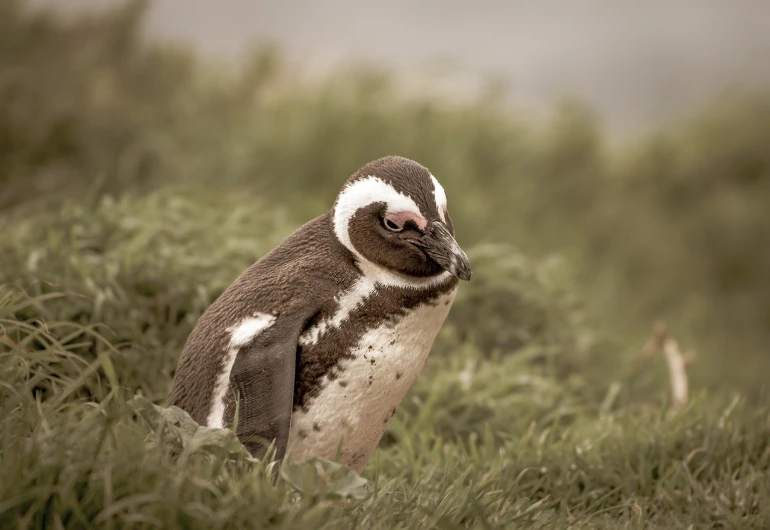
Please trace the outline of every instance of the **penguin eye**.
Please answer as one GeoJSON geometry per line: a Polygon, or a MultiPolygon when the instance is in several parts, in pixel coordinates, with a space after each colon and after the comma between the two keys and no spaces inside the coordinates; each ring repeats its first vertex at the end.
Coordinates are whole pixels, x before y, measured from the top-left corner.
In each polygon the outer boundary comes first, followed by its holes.
{"type": "Polygon", "coordinates": [[[384,226],[389,230],[393,232],[400,232],[405,228],[395,220],[389,217],[385,217],[383,221],[384,226]]]}

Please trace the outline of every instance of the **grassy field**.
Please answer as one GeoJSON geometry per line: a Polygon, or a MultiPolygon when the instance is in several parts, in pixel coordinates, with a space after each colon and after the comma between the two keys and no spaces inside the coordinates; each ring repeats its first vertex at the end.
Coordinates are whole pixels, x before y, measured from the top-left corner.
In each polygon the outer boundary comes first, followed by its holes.
{"type": "Polygon", "coordinates": [[[20,0],[0,3],[0,528],[697,528],[770,528],[770,245],[770,97],[762,95],[704,110],[700,117],[618,146],[583,107],[565,103],[548,123],[525,123],[494,94],[471,104],[397,97],[386,74],[375,69],[341,73],[320,87],[298,86],[275,50],[261,50],[237,69],[204,63],[184,50],[140,44],[141,4],[66,24],[48,16],[22,16],[20,0]],[[362,479],[320,462],[286,468],[274,487],[262,462],[252,461],[229,432],[202,429],[163,403],[181,347],[199,315],[239,273],[308,219],[327,209],[345,178],[367,161],[389,153],[411,157],[429,166],[446,187],[460,243],[469,250],[475,278],[463,286],[422,375],[397,412],[362,479]],[[654,323],[663,320],[685,353],[697,354],[688,369],[689,401],[674,408],[664,355],[642,355],[654,323]]]}

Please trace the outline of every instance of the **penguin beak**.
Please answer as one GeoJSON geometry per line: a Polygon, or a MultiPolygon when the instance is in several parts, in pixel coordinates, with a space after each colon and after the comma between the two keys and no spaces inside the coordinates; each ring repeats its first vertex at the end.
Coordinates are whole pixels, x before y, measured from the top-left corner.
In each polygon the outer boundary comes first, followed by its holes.
{"type": "Polygon", "coordinates": [[[460,279],[467,281],[471,279],[471,265],[465,253],[460,247],[449,231],[448,227],[444,223],[436,221],[432,223],[430,227],[419,241],[419,245],[429,257],[446,270],[460,279]]]}

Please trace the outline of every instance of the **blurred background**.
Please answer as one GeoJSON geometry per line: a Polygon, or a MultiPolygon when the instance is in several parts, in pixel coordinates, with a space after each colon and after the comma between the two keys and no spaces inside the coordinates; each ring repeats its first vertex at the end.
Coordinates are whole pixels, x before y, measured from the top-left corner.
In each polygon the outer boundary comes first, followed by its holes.
{"type": "MultiPolygon", "coordinates": [[[[301,78],[315,79],[354,62],[367,62],[396,71],[393,81],[402,88],[425,96],[440,94],[463,98],[476,97],[492,79],[503,85],[516,108],[545,113],[561,98],[575,98],[592,107],[613,132],[636,132],[689,113],[733,92],[766,87],[770,79],[770,17],[765,2],[751,0],[721,1],[688,0],[617,3],[610,0],[550,0],[543,2],[485,0],[473,5],[457,0],[394,1],[387,4],[349,0],[277,2],[230,0],[214,3],[203,0],[160,0],[149,4],[143,30],[149,38],[183,43],[210,57],[234,58],[255,47],[276,44],[301,78]]],[[[122,4],[124,0],[28,0],[31,7],[54,7],[67,14],[122,4]]]]}
{"type": "Polygon", "coordinates": [[[157,381],[135,378],[149,395],[163,396],[182,343],[198,315],[238,273],[308,219],[327,210],[343,181],[365,162],[389,153],[407,156],[427,165],[446,187],[460,241],[474,260],[474,282],[465,287],[437,349],[451,352],[461,344],[492,360],[535,348],[566,381],[578,376],[585,391],[603,397],[609,381],[623,381],[623,398],[643,398],[665,383],[665,371],[638,373],[632,367],[655,322],[665,321],[684,349],[698,352],[690,371],[694,389],[759,391],[770,372],[770,6],[763,1],[572,2],[396,2],[378,5],[349,1],[273,3],[238,0],[158,0],[154,2],[6,0],[0,6],[0,197],[2,241],[0,280],[37,293],[64,289],[87,296],[49,310],[58,319],[108,324],[123,347],[124,369],[162,374],[157,381]]]}

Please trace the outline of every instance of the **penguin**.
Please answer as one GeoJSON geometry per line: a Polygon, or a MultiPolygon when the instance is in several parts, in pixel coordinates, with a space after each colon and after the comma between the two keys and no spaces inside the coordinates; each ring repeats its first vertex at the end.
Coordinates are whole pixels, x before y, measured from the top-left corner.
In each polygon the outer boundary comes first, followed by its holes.
{"type": "Polygon", "coordinates": [[[460,280],[471,280],[471,264],[455,238],[444,189],[425,166],[404,157],[389,156],[367,163],[344,183],[331,210],[308,222],[246,270],[204,312],[189,335],[179,359],[167,403],[185,410],[199,424],[216,428],[234,428],[237,436],[253,456],[262,459],[273,442],[276,461],[298,461],[313,457],[335,460],[360,474],[378,445],[394,412],[418,376],[454,300],[460,280]]]}

